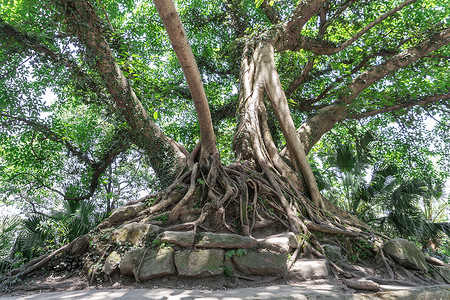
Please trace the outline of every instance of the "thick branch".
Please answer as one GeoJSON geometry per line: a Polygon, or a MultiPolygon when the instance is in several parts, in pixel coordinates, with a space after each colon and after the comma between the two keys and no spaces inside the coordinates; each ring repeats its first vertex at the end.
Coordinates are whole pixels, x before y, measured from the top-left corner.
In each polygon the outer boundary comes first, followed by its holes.
{"type": "Polygon", "coordinates": [[[307,185],[313,201],[319,208],[324,205],[316,182],[312,170],[305,153],[304,147],[297,134],[284,92],[276,69],[274,57],[274,50],[272,44],[257,45],[255,52],[255,60],[258,64],[259,78],[263,83],[272,105],[284,136],[286,140],[287,146],[291,154],[291,161],[300,168],[296,170],[301,172],[307,185]]]}
{"type": "Polygon", "coordinates": [[[418,45],[391,57],[389,60],[363,73],[357,77],[346,87],[347,93],[339,98],[337,103],[318,110],[317,114],[300,127],[297,131],[305,145],[305,151],[308,152],[311,148],[321,137],[324,133],[329,131],[337,122],[346,118],[348,114],[349,105],[367,88],[374,83],[388,75],[396,71],[413,63],[450,42],[450,28],[444,28],[418,45]]]}
{"type": "Polygon", "coordinates": [[[215,134],[214,134],[210,112],[205,92],[203,86],[200,73],[196,61],[180,18],[172,0],[153,0],[154,3],[162,20],[172,45],[183,71],[191,93],[198,117],[201,137],[202,151],[207,155],[213,154],[217,153],[215,134]]]}
{"type": "Polygon", "coordinates": [[[285,40],[282,44],[276,44],[276,50],[279,51],[291,50],[296,51],[303,49],[309,50],[315,54],[330,55],[341,51],[346,48],[352,44],[360,38],[372,28],[393,15],[397,12],[402,9],[406,6],[412,4],[418,0],[407,0],[405,1],[388,12],[375,19],[346,41],[342,43],[338,46],[331,43],[327,41],[322,41],[322,40],[304,36],[300,36],[300,31],[296,31],[296,37],[293,32],[289,32],[291,36],[289,40],[285,40]]]}

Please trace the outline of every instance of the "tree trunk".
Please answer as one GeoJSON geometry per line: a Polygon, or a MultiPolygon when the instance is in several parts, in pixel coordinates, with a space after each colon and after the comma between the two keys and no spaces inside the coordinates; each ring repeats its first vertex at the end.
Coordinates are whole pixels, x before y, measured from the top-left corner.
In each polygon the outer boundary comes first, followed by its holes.
{"type": "Polygon", "coordinates": [[[286,98],[279,79],[274,60],[274,47],[269,43],[260,42],[253,47],[248,46],[250,55],[244,54],[241,66],[241,75],[240,114],[241,118],[237,136],[237,149],[242,159],[255,159],[260,166],[267,165],[297,183],[297,188],[303,189],[296,178],[295,172],[300,173],[305,181],[314,204],[319,207],[325,207],[302,144],[297,134],[288,106],[286,98]],[[294,169],[293,171],[280,157],[267,128],[266,114],[264,104],[264,98],[265,92],[269,98],[280,125],[288,147],[292,154],[291,159],[294,169]]]}
{"type": "Polygon", "coordinates": [[[199,121],[200,132],[201,136],[201,155],[208,156],[217,153],[215,134],[214,134],[209,106],[203,86],[199,70],[185,31],[173,1],[171,0],[155,0],[153,1],[162,20],[172,45],[183,71],[189,87],[196,110],[199,121]]]}

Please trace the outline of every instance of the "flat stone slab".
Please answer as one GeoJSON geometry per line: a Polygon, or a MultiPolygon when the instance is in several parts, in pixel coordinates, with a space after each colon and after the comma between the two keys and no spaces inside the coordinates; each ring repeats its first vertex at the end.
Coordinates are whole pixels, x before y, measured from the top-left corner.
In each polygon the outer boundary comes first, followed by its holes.
{"type": "Polygon", "coordinates": [[[380,290],[380,285],[374,281],[362,279],[358,280],[354,280],[348,279],[350,280],[344,280],[344,283],[347,287],[352,288],[358,290],[363,290],[372,291],[376,292],[380,290]]]}
{"type": "Polygon", "coordinates": [[[257,240],[249,237],[234,234],[218,233],[210,233],[206,232],[208,233],[203,233],[199,234],[199,240],[195,247],[204,248],[211,248],[234,249],[244,249],[257,248],[258,244],[257,240]]]}
{"type": "Polygon", "coordinates": [[[162,242],[173,243],[171,244],[176,244],[183,247],[192,247],[194,243],[194,233],[192,232],[183,232],[169,231],[165,231],[157,236],[156,239],[162,242]]]}
{"type": "Polygon", "coordinates": [[[147,205],[141,202],[136,204],[127,206],[123,206],[115,210],[106,220],[113,224],[116,223],[122,222],[130,219],[134,217],[140,212],[146,209],[147,205]]]}
{"type": "Polygon", "coordinates": [[[290,252],[290,250],[297,247],[297,239],[294,233],[291,232],[269,236],[262,239],[258,239],[259,247],[262,248],[279,253],[284,253],[286,254],[290,252]]]}
{"type": "Polygon", "coordinates": [[[287,255],[268,252],[259,253],[253,252],[248,253],[240,256],[235,255],[231,258],[238,270],[244,274],[249,275],[283,275],[286,271],[286,267],[287,255]]]}
{"type": "Polygon", "coordinates": [[[138,277],[141,280],[146,280],[159,277],[162,277],[175,274],[175,269],[173,260],[174,254],[174,250],[170,248],[153,249],[143,248],[127,252],[123,258],[119,266],[122,275],[126,275],[138,277]]]}
{"type": "Polygon", "coordinates": [[[116,243],[120,242],[123,243],[130,243],[137,246],[145,242],[150,240],[150,237],[156,235],[160,230],[159,226],[154,225],[134,222],[132,223],[128,223],[114,230],[112,234],[111,240],[116,243]]]}
{"type": "Polygon", "coordinates": [[[428,273],[428,266],[425,260],[425,257],[415,245],[407,240],[406,239],[396,238],[397,239],[392,239],[385,243],[383,247],[383,250],[396,260],[400,264],[405,267],[423,271],[428,273]]]}
{"type": "Polygon", "coordinates": [[[176,268],[179,276],[188,277],[205,277],[223,274],[224,258],[224,251],[219,249],[210,249],[208,250],[184,251],[179,251],[175,253],[174,258],[176,268]]]}
{"type": "Polygon", "coordinates": [[[321,279],[327,279],[329,275],[329,268],[327,260],[323,259],[312,260],[308,259],[303,259],[301,260],[297,260],[294,264],[289,271],[289,278],[293,280],[300,281],[312,280],[321,279]]]}

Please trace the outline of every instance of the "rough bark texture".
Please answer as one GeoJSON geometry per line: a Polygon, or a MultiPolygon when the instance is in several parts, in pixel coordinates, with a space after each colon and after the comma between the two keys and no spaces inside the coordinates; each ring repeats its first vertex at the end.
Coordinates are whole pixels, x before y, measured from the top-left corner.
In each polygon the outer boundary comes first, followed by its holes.
{"type": "Polygon", "coordinates": [[[215,134],[214,134],[209,106],[203,86],[199,70],[184,29],[174,3],[172,0],[154,0],[155,5],[162,20],[165,28],[168,34],[173,48],[176,54],[183,71],[189,87],[196,110],[199,121],[200,132],[201,136],[201,153],[206,156],[217,153],[215,134]]]}

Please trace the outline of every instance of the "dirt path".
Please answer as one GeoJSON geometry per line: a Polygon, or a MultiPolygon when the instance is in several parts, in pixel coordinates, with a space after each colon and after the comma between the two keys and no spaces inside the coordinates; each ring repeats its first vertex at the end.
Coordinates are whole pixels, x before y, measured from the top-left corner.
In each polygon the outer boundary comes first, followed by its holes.
{"type": "Polygon", "coordinates": [[[305,299],[391,299],[418,299],[422,300],[433,299],[439,299],[446,300],[450,299],[450,285],[418,287],[382,286],[384,292],[372,293],[358,293],[354,294],[346,293],[335,286],[327,284],[314,285],[313,283],[293,286],[289,285],[277,285],[261,287],[218,290],[214,291],[206,290],[190,290],[163,288],[151,289],[108,289],[100,290],[99,289],[70,291],[8,297],[2,298],[6,300],[72,300],[108,300],[113,299],[128,300],[143,299],[166,300],[184,300],[193,299],[214,300],[218,299],[229,300],[266,299],[294,300],[305,299]]]}

